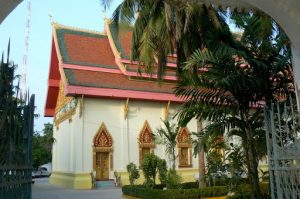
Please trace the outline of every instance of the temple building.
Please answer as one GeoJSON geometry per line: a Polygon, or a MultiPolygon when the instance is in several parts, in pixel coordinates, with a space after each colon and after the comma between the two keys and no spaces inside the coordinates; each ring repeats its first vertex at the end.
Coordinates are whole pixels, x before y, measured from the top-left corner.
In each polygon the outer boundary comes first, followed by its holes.
{"type": "MultiPolygon", "coordinates": [[[[165,151],[164,146],[156,144],[152,136],[156,129],[161,127],[164,119],[168,119],[172,124],[178,121],[174,117],[183,99],[174,96],[173,90],[176,85],[176,55],[169,54],[166,73],[163,83],[159,84],[155,73],[151,75],[138,71],[138,63],[129,61],[132,32],[131,27],[123,27],[118,30],[107,20],[104,33],[93,31],[84,30],[53,23],[53,35],[47,96],[45,108],[45,116],[53,117],[55,142],[53,146],[52,174],[49,183],[77,189],[90,189],[92,185],[92,172],[96,177],[97,181],[118,181],[122,186],[129,183],[125,165],[132,162],[139,166],[145,154],[152,152],[168,161],[165,151]]],[[[186,127],[179,130],[177,147],[178,157],[176,165],[179,173],[185,181],[195,181],[194,177],[198,170],[198,161],[192,155],[192,146],[190,142],[190,132],[196,131],[197,122],[193,119],[186,127]]]]}

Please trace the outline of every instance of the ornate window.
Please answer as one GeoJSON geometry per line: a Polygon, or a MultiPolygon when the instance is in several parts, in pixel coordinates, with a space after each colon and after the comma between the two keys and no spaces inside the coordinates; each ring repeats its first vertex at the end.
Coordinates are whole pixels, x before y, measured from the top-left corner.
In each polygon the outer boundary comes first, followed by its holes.
{"type": "Polygon", "coordinates": [[[192,154],[191,147],[192,147],[190,139],[190,135],[189,131],[186,127],[180,129],[177,137],[178,147],[179,166],[180,167],[192,167],[192,154]]]}
{"type": "Polygon", "coordinates": [[[150,153],[154,151],[153,150],[155,146],[153,138],[152,131],[150,127],[148,122],[146,120],[144,124],[144,125],[141,131],[140,132],[138,140],[139,144],[139,165],[141,165],[143,158],[145,155],[150,153]]]}

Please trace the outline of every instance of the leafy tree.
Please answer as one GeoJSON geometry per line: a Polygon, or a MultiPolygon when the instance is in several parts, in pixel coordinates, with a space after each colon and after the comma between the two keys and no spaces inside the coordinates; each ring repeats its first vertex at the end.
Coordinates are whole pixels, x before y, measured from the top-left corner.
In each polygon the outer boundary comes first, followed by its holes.
{"type": "Polygon", "coordinates": [[[217,122],[219,126],[223,131],[233,129],[243,133],[240,134],[241,139],[247,166],[249,181],[251,185],[252,198],[262,198],[262,196],[259,185],[257,168],[258,164],[258,152],[255,147],[255,137],[261,137],[263,131],[257,131],[255,130],[263,127],[263,117],[260,103],[264,101],[268,104],[273,100],[278,100],[283,99],[292,91],[293,79],[291,66],[289,42],[286,36],[275,23],[268,16],[257,16],[251,14],[247,15],[234,15],[233,19],[237,25],[243,28],[243,33],[238,40],[233,37],[222,45],[216,45],[207,50],[196,50],[186,64],[184,74],[179,85],[176,90],[176,94],[185,98],[186,101],[179,115],[182,122],[185,123],[194,117],[205,119],[209,121],[217,122]]]}
{"type": "Polygon", "coordinates": [[[158,173],[160,175],[158,176],[162,184],[166,184],[167,172],[167,168],[166,161],[163,159],[161,159],[153,153],[149,153],[148,155],[147,153],[143,159],[141,167],[142,170],[145,178],[145,182],[144,183],[145,185],[153,188],[156,184],[156,177],[158,173]]]}
{"type": "Polygon", "coordinates": [[[131,162],[131,164],[130,162],[127,166],[127,171],[129,175],[129,180],[131,185],[133,185],[138,178],[140,177],[139,170],[138,170],[136,165],[135,164],[131,162]]]}
{"type": "Polygon", "coordinates": [[[177,124],[171,124],[168,120],[164,120],[166,121],[163,121],[164,127],[162,127],[156,130],[155,138],[162,144],[166,147],[165,150],[165,152],[169,157],[172,163],[172,169],[175,170],[176,168],[176,160],[178,156],[176,155],[175,151],[177,144],[177,137],[179,130],[179,126],[175,125],[177,124]]]}
{"type": "Polygon", "coordinates": [[[147,186],[154,187],[156,183],[155,184],[156,178],[156,176],[158,172],[158,163],[160,158],[155,155],[156,154],[150,153],[148,154],[146,154],[142,161],[142,163],[141,167],[145,178],[145,185],[147,186]]]}
{"type": "Polygon", "coordinates": [[[55,141],[55,140],[53,137],[53,126],[51,123],[47,123],[45,124],[44,125],[43,134],[37,133],[39,132],[35,132],[33,136],[33,149],[32,153],[33,159],[33,167],[35,167],[35,168],[41,165],[52,161],[52,146],[55,141]]]}

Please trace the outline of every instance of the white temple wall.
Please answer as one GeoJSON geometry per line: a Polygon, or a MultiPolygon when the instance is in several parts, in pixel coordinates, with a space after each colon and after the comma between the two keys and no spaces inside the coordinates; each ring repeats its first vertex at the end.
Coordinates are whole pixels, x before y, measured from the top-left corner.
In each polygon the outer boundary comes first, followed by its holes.
{"type": "MultiPolygon", "coordinates": [[[[84,98],[84,108],[81,117],[79,116],[80,108],[77,106],[76,114],[72,116],[72,121],[66,120],[59,124],[59,128],[54,127],[54,137],[56,140],[53,147],[53,170],[56,171],[70,173],[90,173],[93,169],[93,140],[101,124],[104,123],[113,139],[113,169],[110,173],[110,177],[113,178],[113,171],[126,171],[126,166],[129,162],[133,162],[139,166],[139,149],[138,140],[139,134],[147,120],[153,132],[162,125],[162,120],[164,117],[167,102],[129,101],[129,108],[128,117],[124,119],[124,106],[127,100],[107,99],[84,98]]],[[[170,168],[170,162],[165,154],[165,147],[157,144],[153,152],[160,157],[166,159],[170,168]]],[[[180,105],[175,104],[171,104],[169,110],[169,118],[172,123],[176,123],[178,119],[173,119],[180,105]]],[[[196,120],[192,120],[188,125],[189,132],[196,132],[196,120]]],[[[193,168],[198,168],[198,160],[193,157],[192,162],[193,168]]],[[[178,167],[178,158],[176,164],[178,167]]]]}
{"type": "Polygon", "coordinates": [[[84,113],[84,111],[80,118],[80,109],[78,105],[76,112],[76,113],[72,118],[71,126],[72,130],[72,134],[70,138],[71,146],[70,160],[71,164],[72,165],[70,170],[71,172],[82,173],[83,171],[83,165],[86,164],[82,161],[83,159],[83,146],[84,148],[83,141],[83,129],[84,113]]]}
{"type": "MultiPolygon", "coordinates": [[[[129,110],[127,119],[124,118],[124,106],[127,100],[105,99],[86,98],[84,101],[83,122],[83,145],[84,143],[83,152],[83,160],[84,166],[82,172],[91,172],[93,169],[93,160],[92,151],[93,139],[103,121],[106,126],[113,139],[113,170],[109,173],[111,178],[113,175],[113,171],[126,171],[126,166],[129,162],[133,162],[139,166],[139,151],[138,140],[139,134],[143,127],[146,120],[148,121],[152,131],[154,131],[162,125],[161,118],[164,118],[164,110],[168,103],[158,102],[137,101],[129,100],[129,110]]],[[[164,146],[157,144],[154,150],[155,154],[169,161],[165,154],[164,146]]],[[[169,112],[169,118],[173,118],[179,105],[171,104],[169,112]]],[[[188,125],[190,132],[196,131],[196,120],[192,120],[188,125]]],[[[198,159],[192,158],[193,168],[198,168],[198,159]]],[[[172,120],[172,122],[176,122],[176,120],[172,120]]]]}
{"type": "Polygon", "coordinates": [[[56,141],[54,145],[55,151],[55,164],[54,169],[57,171],[65,172],[69,172],[70,170],[70,138],[71,132],[70,132],[72,128],[70,128],[72,124],[67,121],[65,121],[60,124],[58,130],[54,125],[55,131],[54,137],[56,141]]]}
{"type": "MultiPolygon", "coordinates": [[[[101,125],[103,122],[107,128],[113,139],[113,170],[119,170],[123,162],[121,161],[123,158],[122,148],[123,144],[123,135],[121,123],[121,119],[123,118],[123,107],[124,103],[120,100],[114,100],[100,99],[86,98],[84,101],[84,132],[83,141],[84,145],[83,152],[84,172],[91,172],[93,169],[93,139],[101,125]]],[[[113,175],[111,171],[111,176],[113,175]]]]}

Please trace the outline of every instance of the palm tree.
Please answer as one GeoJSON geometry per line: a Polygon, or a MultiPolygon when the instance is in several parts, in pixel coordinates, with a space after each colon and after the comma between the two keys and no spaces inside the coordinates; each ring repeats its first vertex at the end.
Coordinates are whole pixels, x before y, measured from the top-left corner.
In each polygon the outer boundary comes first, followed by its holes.
{"type": "MultiPolygon", "coordinates": [[[[230,32],[224,18],[220,17],[217,11],[211,7],[208,7],[204,4],[192,4],[186,1],[154,0],[123,0],[113,13],[113,20],[116,26],[121,23],[134,24],[133,37],[131,47],[131,60],[139,60],[141,66],[149,73],[155,71],[157,66],[157,73],[161,79],[165,73],[168,54],[177,53],[177,74],[180,75],[183,64],[194,51],[195,49],[207,47],[207,39],[219,34],[220,31],[229,33],[230,32]]],[[[102,4],[107,8],[111,0],[102,0],[102,4]]]]}
{"type": "MultiPolygon", "coordinates": [[[[177,75],[180,80],[183,64],[196,49],[202,49],[209,48],[209,42],[212,43],[216,40],[223,40],[227,38],[231,38],[231,34],[228,26],[225,22],[225,18],[220,15],[216,10],[203,4],[192,4],[186,1],[154,0],[124,0],[117,8],[114,12],[113,19],[117,26],[120,23],[134,24],[133,36],[131,46],[131,60],[138,60],[141,66],[149,73],[153,73],[155,66],[161,82],[166,70],[167,54],[177,53],[177,75]]],[[[202,150],[199,157],[199,175],[205,176],[204,151],[202,150]]],[[[201,177],[199,183],[200,187],[205,187],[204,178],[201,177]]],[[[111,0],[102,0],[104,6],[111,0]]]]}
{"type": "Polygon", "coordinates": [[[177,137],[179,130],[179,126],[178,126],[175,124],[169,124],[171,123],[167,120],[163,120],[164,128],[160,128],[156,130],[155,139],[159,138],[159,142],[165,146],[166,147],[165,150],[166,154],[169,156],[172,163],[172,170],[175,171],[176,167],[176,160],[178,156],[176,155],[175,150],[177,143],[177,137]]]}
{"type": "Polygon", "coordinates": [[[207,50],[197,49],[185,65],[185,72],[182,76],[180,83],[176,90],[176,94],[183,97],[186,101],[179,115],[183,124],[194,117],[201,118],[211,121],[220,123],[225,129],[237,129],[241,131],[242,144],[246,159],[249,181],[252,188],[252,198],[263,198],[259,186],[257,166],[258,166],[257,153],[254,142],[255,129],[257,125],[262,118],[262,112],[260,103],[263,99],[268,104],[272,100],[281,99],[291,92],[293,81],[291,68],[289,44],[285,35],[275,23],[268,16],[256,16],[250,15],[234,15],[233,18],[237,25],[245,30],[239,41],[231,37],[226,43],[216,45],[207,50]]]}
{"type": "Polygon", "coordinates": [[[194,141],[195,147],[194,154],[197,155],[198,155],[198,162],[199,180],[199,188],[203,188],[206,187],[205,180],[205,155],[203,142],[203,138],[202,129],[203,131],[202,121],[201,119],[197,119],[197,133],[195,134],[197,138],[195,143],[194,141]]]}

